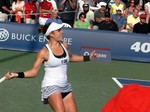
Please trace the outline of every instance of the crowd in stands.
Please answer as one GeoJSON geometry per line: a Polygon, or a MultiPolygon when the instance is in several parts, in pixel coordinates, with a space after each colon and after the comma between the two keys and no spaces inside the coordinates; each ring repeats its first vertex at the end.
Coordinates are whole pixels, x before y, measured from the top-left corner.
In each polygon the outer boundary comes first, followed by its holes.
{"type": "Polygon", "coordinates": [[[66,24],[70,27],[74,28],[78,28],[98,30],[106,30],[122,32],[139,33],[150,34],[150,0],[0,0],[0,21],[7,22],[7,21],[20,23],[33,24],[38,24],[43,25],[52,22],[54,22],[66,24]]]}

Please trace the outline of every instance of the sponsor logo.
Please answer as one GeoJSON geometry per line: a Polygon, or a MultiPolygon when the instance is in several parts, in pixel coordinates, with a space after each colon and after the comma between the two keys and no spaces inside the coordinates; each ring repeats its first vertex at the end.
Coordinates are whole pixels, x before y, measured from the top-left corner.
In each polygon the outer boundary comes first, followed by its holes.
{"type": "Polygon", "coordinates": [[[2,42],[8,40],[9,37],[9,33],[6,29],[0,28],[0,42],[2,42]]]}

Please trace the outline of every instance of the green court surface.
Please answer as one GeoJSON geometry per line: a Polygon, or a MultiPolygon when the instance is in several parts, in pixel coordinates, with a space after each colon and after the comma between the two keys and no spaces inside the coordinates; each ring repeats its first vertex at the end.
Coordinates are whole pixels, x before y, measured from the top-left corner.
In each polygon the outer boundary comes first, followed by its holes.
{"type": "MultiPolygon", "coordinates": [[[[79,112],[100,112],[100,110],[107,101],[119,90],[119,86],[112,80],[112,77],[132,78],[137,79],[150,80],[150,76],[149,71],[150,67],[149,63],[130,62],[126,61],[118,61],[114,60],[110,63],[103,62],[85,62],[73,63],[69,63],[68,72],[68,76],[69,80],[72,85],[74,94],[79,112]]],[[[40,91],[41,81],[43,77],[44,72],[42,66],[41,68],[37,76],[37,77],[30,79],[20,79],[16,78],[12,80],[8,81],[4,81],[4,82],[0,84],[0,112],[52,112],[49,105],[43,105],[41,102],[41,95],[40,91]]],[[[0,50],[0,77],[4,77],[3,76],[7,71],[14,72],[24,71],[30,69],[35,59],[35,57],[34,59],[36,53],[12,51],[4,50],[0,50]]]]}

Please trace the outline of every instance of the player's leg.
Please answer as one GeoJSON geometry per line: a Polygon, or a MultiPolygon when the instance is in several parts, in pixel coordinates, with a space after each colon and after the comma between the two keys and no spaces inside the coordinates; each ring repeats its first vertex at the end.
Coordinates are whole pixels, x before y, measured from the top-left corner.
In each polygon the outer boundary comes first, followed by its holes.
{"type": "Polygon", "coordinates": [[[49,95],[48,101],[51,107],[54,111],[55,112],[65,112],[65,107],[63,101],[62,96],[60,92],[57,92],[55,93],[50,96],[49,95]]]}
{"type": "Polygon", "coordinates": [[[63,99],[64,103],[66,112],[77,112],[77,109],[75,100],[73,96],[73,93],[71,92],[63,99]]]}

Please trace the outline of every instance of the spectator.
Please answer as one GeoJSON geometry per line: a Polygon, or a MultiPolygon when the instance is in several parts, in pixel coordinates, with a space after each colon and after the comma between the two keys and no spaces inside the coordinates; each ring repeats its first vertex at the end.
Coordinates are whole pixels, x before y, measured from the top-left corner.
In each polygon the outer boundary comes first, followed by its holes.
{"type": "Polygon", "coordinates": [[[123,11],[122,10],[122,9],[118,7],[116,10],[116,14],[113,14],[112,16],[112,20],[113,20],[117,23],[119,30],[119,32],[124,32],[126,25],[126,21],[124,17],[125,16],[122,16],[123,11]]]}
{"type": "Polygon", "coordinates": [[[79,12],[83,12],[83,4],[88,3],[88,1],[86,0],[78,0],[78,2],[79,12]]]}
{"type": "Polygon", "coordinates": [[[52,5],[53,9],[57,9],[57,5],[55,1],[56,0],[49,0],[47,1],[52,3],[52,5]]]}
{"type": "Polygon", "coordinates": [[[133,28],[133,33],[141,33],[146,34],[150,33],[150,28],[148,24],[146,22],[146,15],[145,14],[141,14],[140,17],[140,22],[136,23],[133,28]]]}
{"type": "MultiPolygon", "coordinates": [[[[54,9],[58,9],[57,6],[56,1],[59,1],[57,0],[47,0],[47,1],[52,3],[53,10],[54,9]]],[[[37,0],[37,2],[42,2],[44,0],[37,0]]]]}
{"type": "Polygon", "coordinates": [[[12,5],[12,9],[15,13],[15,22],[22,23],[24,22],[24,18],[22,17],[24,17],[23,12],[23,10],[25,3],[23,0],[15,0],[12,5]]]}
{"type": "Polygon", "coordinates": [[[8,22],[8,19],[11,15],[12,14],[14,13],[12,9],[11,10],[12,3],[11,5],[10,0],[0,0],[0,21],[6,22],[7,20],[8,22]]]}
{"type": "Polygon", "coordinates": [[[77,6],[77,0],[62,0],[60,4],[61,8],[60,6],[60,10],[62,13],[60,15],[61,19],[63,23],[67,23],[73,27],[75,17],[75,13],[77,6]]]}
{"type": "Polygon", "coordinates": [[[133,32],[133,28],[136,23],[140,22],[139,14],[139,10],[138,9],[134,9],[133,11],[133,15],[128,16],[127,19],[127,24],[126,28],[128,31],[129,32],[133,32]]]}
{"type": "Polygon", "coordinates": [[[24,20],[26,24],[35,24],[36,22],[36,13],[37,11],[36,0],[29,0],[29,2],[26,2],[24,8],[24,20]]]}
{"type": "Polygon", "coordinates": [[[147,0],[149,1],[145,4],[145,8],[146,18],[146,23],[149,23],[150,17],[150,0],[147,0]]]}
{"type": "Polygon", "coordinates": [[[110,6],[110,13],[111,15],[116,14],[116,8],[118,7],[122,9],[124,12],[125,6],[122,1],[121,3],[121,0],[115,0],[115,3],[110,6]]]}
{"type": "Polygon", "coordinates": [[[147,0],[140,0],[139,3],[141,6],[142,4],[141,10],[143,10],[143,12],[145,8],[145,4],[149,1],[147,0]]]}
{"type": "Polygon", "coordinates": [[[58,11],[59,10],[55,9],[53,10],[52,11],[51,18],[48,19],[45,24],[46,24],[54,22],[61,24],[62,22],[62,21],[58,16],[58,11]]]}
{"type": "MultiPolygon", "coordinates": [[[[94,20],[94,12],[90,10],[89,6],[90,5],[86,3],[84,4],[83,5],[83,11],[86,15],[86,17],[85,21],[88,21],[92,27],[94,20]]],[[[78,15],[81,13],[80,11],[78,15]]]]}
{"type": "Polygon", "coordinates": [[[79,12],[83,12],[83,4],[90,4],[90,6],[94,6],[94,0],[78,0],[78,2],[79,12]]]}
{"type": "Polygon", "coordinates": [[[51,17],[52,5],[52,3],[47,1],[48,0],[43,0],[43,1],[39,3],[39,14],[40,12],[39,17],[39,24],[41,25],[45,25],[45,23],[48,19],[49,18],[51,17]]]}
{"type": "Polygon", "coordinates": [[[126,5],[129,0],[121,0],[125,5],[126,7],[126,5]]]}
{"type": "MultiPolygon", "coordinates": [[[[109,7],[114,4],[115,4],[116,0],[103,0],[107,3],[108,3],[109,7]],[[107,1],[108,2],[106,2],[106,1],[107,1]]],[[[121,0],[122,5],[123,4],[127,4],[125,3],[129,0],[121,0]]]]}
{"type": "Polygon", "coordinates": [[[119,31],[118,27],[116,23],[116,21],[115,23],[112,19],[111,21],[110,15],[111,16],[109,12],[106,12],[105,15],[105,20],[101,21],[99,24],[99,30],[104,30],[115,31],[119,31]]]}
{"type": "Polygon", "coordinates": [[[91,29],[90,23],[87,21],[85,21],[86,15],[84,12],[81,12],[79,15],[79,19],[76,21],[75,22],[73,28],[78,28],[91,29]]]}
{"type": "Polygon", "coordinates": [[[112,5],[115,3],[115,0],[110,0],[108,4],[110,9],[111,6],[112,5]]]}
{"type": "Polygon", "coordinates": [[[98,4],[99,8],[99,9],[94,12],[94,17],[95,21],[94,22],[93,29],[98,29],[98,24],[102,21],[103,21],[105,17],[104,16],[104,15],[106,11],[106,5],[108,5],[104,2],[101,2],[98,4]]]}
{"type": "Polygon", "coordinates": [[[124,17],[127,19],[128,16],[133,14],[133,11],[136,7],[134,0],[130,0],[127,5],[127,7],[124,12],[124,17]]]}
{"type": "Polygon", "coordinates": [[[136,8],[140,11],[142,8],[143,2],[144,4],[144,0],[134,0],[136,8]]]}

